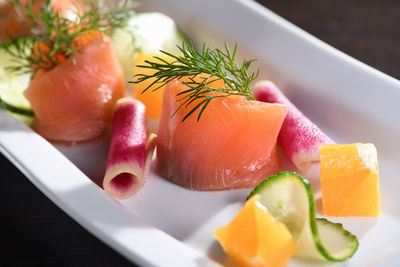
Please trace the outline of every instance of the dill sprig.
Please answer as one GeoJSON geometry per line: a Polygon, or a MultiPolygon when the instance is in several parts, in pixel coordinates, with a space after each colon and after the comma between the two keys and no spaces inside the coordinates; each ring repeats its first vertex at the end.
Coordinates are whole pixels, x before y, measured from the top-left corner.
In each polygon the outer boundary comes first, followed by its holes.
{"type": "Polygon", "coordinates": [[[225,50],[208,48],[204,43],[200,52],[195,49],[194,44],[190,42],[177,47],[182,55],[174,55],[163,50],[159,51],[175,60],[171,63],[159,57],[155,56],[156,61],[145,60],[146,65],[137,65],[137,67],[155,70],[154,74],[136,74],[133,83],[139,83],[148,80],[153,81],[144,89],[142,93],[146,92],[154,85],[153,91],[157,90],[171,81],[175,79],[188,78],[186,82],[182,82],[189,88],[177,94],[180,104],[172,116],[174,116],[179,109],[188,107],[193,104],[182,120],[182,123],[197,110],[200,109],[197,119],[199,122],[201,116],[206,108],[213,99],[233,95],[239,95],[247,97],[249,99],[254,100],[251,94],[250,84],[257,78],[259,71],[249,74],[248,70],[251,64],[254,60],[244,60],[240,67],[235,62],[237,47],[236,43],[232,53],[226,43],[225,50]],[[214,88],[211,83],[222,80],[224,85],[222,88],[214,88]],[[192,103],[198,100],[198,103],[192,103]]]}
{"type": "Polygon", "coordinates": [[[114,1],[89,1],[85,2],[84,6],[76,6],[70,10],[73,18],[64,17],[60,12],[52,9],[50,0],[48,0],[40,7],[39,12],[34,6],[35,1],[31,1],[26,5],[22,6],[20,0],[9,0],[17,12],[17,16],[19,21],[29,27],[29,33],[19,36],[13,36],[9,34],[9,42],[0,44],[7,52],[15,58],[13,66],[9,66],[8,69],[15,72],[24,73],[32,72],[33,76],[39,70],[50,70],[82,48],[79,44],[79,37],[84,37],[86,33],[95,32],[110,34],[113,29],[126,26],[127,20],[133,13],[134,2],[127,0],[119,1],[116,5],[114,1]]]}

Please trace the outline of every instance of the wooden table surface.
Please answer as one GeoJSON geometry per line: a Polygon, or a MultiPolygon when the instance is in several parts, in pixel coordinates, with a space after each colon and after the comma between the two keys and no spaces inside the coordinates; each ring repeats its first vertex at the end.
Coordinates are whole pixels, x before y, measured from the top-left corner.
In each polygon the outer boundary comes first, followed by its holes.
{"type": "MultiPolygon", "coordinates": [[[[0,266],[33,266],[132,266],[131,263],[90,234],[56,206],[32,184],[9,162],[1,154],[0,163],[2,173],[1,177],[5,180],[0,188],[0,266]]],[[[331,45],[365,63],[400,80],[400,1],[394,0],[384,0],[380,1],[368,0],[359,1],[351,0],[314,0],[310,1],[288,0],[259,0],[259,2],[298,26],[331,45]]]]}

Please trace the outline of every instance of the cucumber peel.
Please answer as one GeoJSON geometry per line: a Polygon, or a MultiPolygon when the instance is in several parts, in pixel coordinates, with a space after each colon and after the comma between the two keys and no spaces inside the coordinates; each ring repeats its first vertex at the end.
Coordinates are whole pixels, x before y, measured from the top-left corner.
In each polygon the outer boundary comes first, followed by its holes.
{"type": "Polygon", "coordinates": [[[33,111],[30,109],[28,109],[16,106],[13,105],[8,103],[2,99],[0,97],[0,108],[6,109],[7,110],[12,113],[16,113],[17,114],[26,116],[33,117],[34,115],[33,111]]]}
{"type": "Polygon", "coordinates": [[[313,192],[310,183],[305,179],[296,173],[284,171],[270,177],[259,183],[250,193],[247,197],[247,200],[256,194],[260,194],[260,202],[265,205],[275,218],[284,223],[292,234],[298,248],[298,255],[304,257],[332,261],[343,261],[353,256],[357,249],[359,244],[357,238],[352,234],[343,228],[341,224],[331,222],[326,219],[320,218],[316,218],[316,212],[313,192]]]}
{"type": "Polygon", "coordinates": [[[13,60],[12,56],[2,49],[0,49],[0,108],[4,109],[8,111],[18,119],[27,124],[31,123],[34,115],[29,102],[23,94],[24,90],[28,87],[30,80],[30,74],[19,74],[11,72],[6,68],[12,65],[13,60]]]}

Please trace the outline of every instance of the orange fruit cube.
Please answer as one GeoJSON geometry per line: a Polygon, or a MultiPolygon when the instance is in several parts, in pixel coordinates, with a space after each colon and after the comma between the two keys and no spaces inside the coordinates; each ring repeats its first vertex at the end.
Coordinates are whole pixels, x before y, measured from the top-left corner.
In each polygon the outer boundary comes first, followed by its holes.
{"type": "Polygon", "coordinates": [[[329,216],[368,216],[375,217],[380,215],[380,191],[378,167],[377,150],[373,144],[366,144],[356,143],[354,144],[333,144],[320,146],[320,165],[321,171],[320,176],[322,195],[322,214],[329,216]]]}
{"type": "Polygon", "coordinates": [[[259,202],[259,195],[255,195],[246,202],[244,206],[239,212],[234,220],[227,225],[220,228],[214,232],[214,235],[224,249],[225,253],[244,266],[264,266],[275,267],[286,266],[288,259],[297,252],[297,247],[290,232],[283,223],[275,219],[265,206],[259,202]]]}
{"type": "MultiPolygon", "coordinates": [[[[142,94],[143,91],[155,81],[155,79],[150,79],[140,83],[135,84],[135,92],[134,97],[142,102],[146,107],[147,115],[149,119],[159,119],[161,114],[164,90],[165,86],[163,86],[155,91],[152,91],[161,85],[158,83],[152,85],[147,91],[142,94]]],[[[147,60],[159,63],[164,63],[160,60],[153,57],[158,57],[168,62],[172,62],[174,59],[164,54],[159,53],[157,54],[149,54],[139,53],[135,55],[134,64],[134,74],[141,74],[150,75],[156,72],[154,69],[144,68],[140,68],[136,65],[149,65],[145,61],[147,60]]],[[[134,78],[137,80],[138,76],[134,78]]]]}

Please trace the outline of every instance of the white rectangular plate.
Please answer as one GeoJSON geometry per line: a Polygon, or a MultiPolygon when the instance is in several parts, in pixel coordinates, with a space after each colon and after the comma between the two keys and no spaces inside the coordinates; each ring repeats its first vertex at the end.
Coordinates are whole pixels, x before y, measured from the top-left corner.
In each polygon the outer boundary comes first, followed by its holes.
{"type": "MultiPolygon", "coordinates": [[[[237,41],[241,58],[258,58],[257,63],[261,70],[260,77],[273,80],[300,109],[339,143],[372,142],[378,149],[381,183],[382,215],[378,218],[329,218],[336,222],[340,222],[360,239],[360,248],[353,258],[336,266],[396,265],[400,263],[400,164],[400,105],[396,104],[400,97],[400,82],[361,63],[316,39],[253,1],[237,0],[185,0],[145,0],[140,9],[148,11],[160,11],[172,17],[186,34],[198,45],[205,41],[209,46],[222,47],[225,41],[232,47],[237,41]]],[[[146,185],[138,194],[125,201],[115,201],[98,186],[104,173],[108,141],[107,137],[76,145],[51,144],[1,110],[0,115],[0,150],[45,194],[62,209],[89,231],[131,260],[140,265],[171,266],[207,266],[225,262],[224,254],[212,236],[214,230],[232,219],[243,203],[250,189],[218,192],[198,192],[190,191],[170,183],[151,172],[146,185]]],[[[290,261],[290,266],[331,265],[320,262],[307,262],[295,258],[290,261]]]]}

